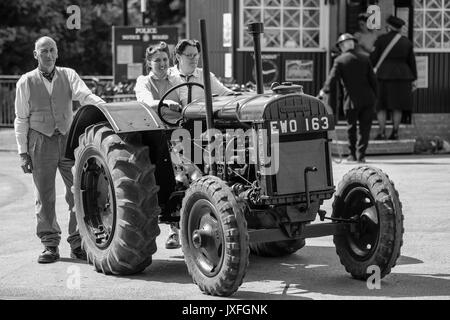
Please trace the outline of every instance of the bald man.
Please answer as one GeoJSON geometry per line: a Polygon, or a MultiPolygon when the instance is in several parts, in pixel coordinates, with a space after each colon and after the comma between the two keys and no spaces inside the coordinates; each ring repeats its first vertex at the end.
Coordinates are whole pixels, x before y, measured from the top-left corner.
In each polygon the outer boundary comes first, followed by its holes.
{"type": "Polygon", "coordinates": [[[57,261],[60,257],[58,248],[61,237],[61,230],[57,221],[55,209],[55,180],[58,168],[66,188],[65,199],[69,207],[69,235],[67,240],[71,248],[71,258],[86,260],[86,255],[81,246],[81,241],[76,222],[73,195],[70,189],[73,183],[73,177],[71,171],[74,162],[64,157],[67,138],[73,117],[72,101],[77,100],[83,105],[105,103],[102,99],[92,93],[73,69],[54,66],[59,55],[56,43],[52,38],[44,36],[38,39],[35,44],[34,57],[38,63],[37,68],[21,76],[16,86],[15,112],[16,116],[14,125],[19,155],[24,173],[32,173],[36,198],[35,207],[37,218],[37,229],[36,233],[44,247],[44,251],[38,257],[38,263],[49,263],[57,261]]]}

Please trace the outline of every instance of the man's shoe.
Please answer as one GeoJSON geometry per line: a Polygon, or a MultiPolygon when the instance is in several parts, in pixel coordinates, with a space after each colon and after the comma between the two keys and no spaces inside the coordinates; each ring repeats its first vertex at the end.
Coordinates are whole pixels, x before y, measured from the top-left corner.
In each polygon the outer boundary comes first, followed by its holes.
{"type": "Polygon", "coordinates": [[[60,258],[59,251],[58,247],[54,247],[46,246],[44,251],[42,253],[38,258],[38,263],[51,263],[55,262],[60,258]]]}
{"type": "Polygon", "coordinates": [[[374,139],[375,140],[386,140],[386,137],[384,133],[378,133],[374,139]]]}
{"type": "Polygon", "coordinates": [[[165,245],[166,249],[176,249],[181,247],[180,240],[179,241],[179,236],[177,233],[173,233],[171,234],[170,234],[167,240],[165,245]]]}
{"type": "Polygon", "coordinates": [[[364,157],[360,157],[362,158],[359,158],[357,162],[360,163],[366,163],[366,159],[364,157]]]}
{"type": "Polygon", "coordinates": [[[84,260],[85,261],[87,260],[87,256],[85,251],[80,247],[78,247],[76,248],[71,250],[71,252],[70,257],[74,259],[84,260]]]}
{"type": "Polygon", "coordinates": [[[350,155],[346,158],[346,162],[357,162],[357,160],[355,156],[354,155],[350,155]]]}

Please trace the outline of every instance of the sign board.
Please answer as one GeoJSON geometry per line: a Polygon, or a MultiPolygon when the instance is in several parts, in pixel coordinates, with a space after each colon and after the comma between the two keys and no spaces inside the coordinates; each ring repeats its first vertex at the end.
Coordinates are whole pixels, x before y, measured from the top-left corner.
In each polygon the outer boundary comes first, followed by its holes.
{"type": "Polygon", "coordinates": [[[313,81],[313,68],[314,64],[313,60],[285,60],[285,81],[313,81]]]}
{"type": "Polygon", "coordinates": [[[139,75],[146,74],[145,65],[145,51],[148,46],[152,44],[157,44],[162,41],[166,42],[169,46],[170,53],[173,53],[176,44],[178,40],[178,31],[176,27],[118,27],[112,26],[113,55],[113,69],[114,83],[134,81],[139,75]]]}
{"type": "MultiPolygon", "coordinates": [[[[280,59],[280,54],[261,54],[262,63],[262,67],[263,81],[264,85],[269,86],[274,82],[279,82],[280,70],[279,71],[280,59]]],[[[253,78],[256,83],[256,69],[254,66],[253,71],[253,78]]]]}
{"type": "Polygon", "coordinates": [[[428,56],[416,56],[417,76],[418,76],[417,83],[417,88],[428,88],[428,56]]]}
{"type": "Polygon", "coordinates": [[[223,16],[223,47],[231,47],[232,45],[232,14],[230,13],[224,13],[223,16]]]}
{"type": "Polygon", "coordinates": [[[224,68],[225,78],[231,78],[232,76],[232,54],[230,53],[225,53],[224,56],[224,61],[225,65],[224,68]]]}

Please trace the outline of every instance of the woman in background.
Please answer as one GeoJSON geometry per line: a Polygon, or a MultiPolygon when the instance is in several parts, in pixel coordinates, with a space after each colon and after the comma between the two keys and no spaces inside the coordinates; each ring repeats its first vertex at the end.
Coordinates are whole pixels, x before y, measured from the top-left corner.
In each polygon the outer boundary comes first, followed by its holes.
{"type": "Polygon", "coordinates": [[[377,31],[368,29],[367,25],[367,21],[370,15],[366,13],[360,13],[358,16],[358,22],[359,30],[353,34],[357,41],[356,51],[368,57],[375,49],[374,44],[377,38],[377,31]]]}

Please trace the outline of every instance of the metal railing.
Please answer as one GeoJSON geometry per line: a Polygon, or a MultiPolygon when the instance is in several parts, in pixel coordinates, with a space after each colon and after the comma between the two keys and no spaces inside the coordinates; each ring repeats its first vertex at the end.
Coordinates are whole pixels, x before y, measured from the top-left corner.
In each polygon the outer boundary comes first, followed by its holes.
{"type": "MultiPolygon", "coordinates": [[[[15,117],[15,113],[14,108],[15,98],[16,84],[20,77],[21,76],[15,75],[0,75],[0,127],[13,127],[15,117]]],[[[113,81],[113,76],[92,76],[88,75],[81,77],[88,87],[93,88],[95,83],[94,79],[98,80],[101,83],[105,83],[113,81]]],[[[117,97],[113,96],[105,98],[106,102],[123,101],[132,100],[134,97],[134,95],[117,95],[117,97]]],[[[74,109],[80,105],[76,102],[74,102],[74,109]]]]}
{"type": "Polygon", "coordinates": [[[12,127],[15,116],[14,110],[15,92],[16,84],[20,76],[0,76],[0,126],[5,127],[3,126],[12,127]]]}

